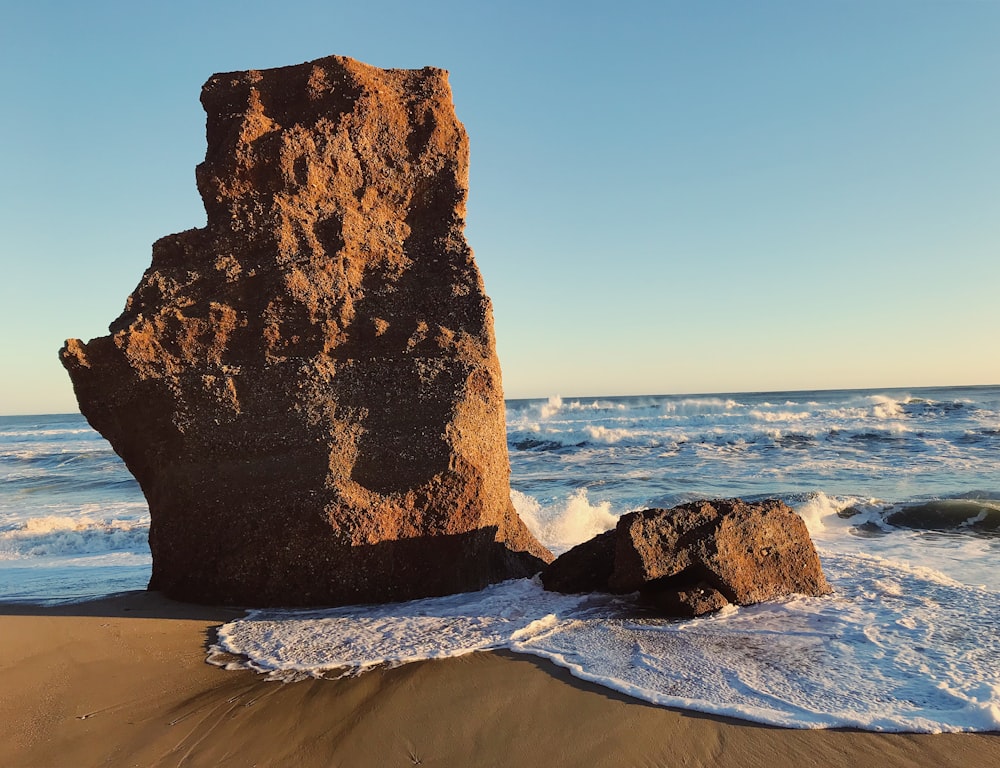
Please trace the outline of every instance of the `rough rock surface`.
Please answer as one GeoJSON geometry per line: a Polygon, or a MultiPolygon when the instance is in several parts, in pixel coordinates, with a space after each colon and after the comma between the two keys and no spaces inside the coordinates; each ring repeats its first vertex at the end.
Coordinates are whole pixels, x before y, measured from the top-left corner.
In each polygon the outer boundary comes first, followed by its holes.
{"type": "Polygon", "coordinates": [[[138,480],[151,507],[152,588],[182,600],[250,605],[316,605],[399,600],[480,588],[491,582],[536,573],[551,557],[518,518],[510,501],[503,400],[490,303],[464,234],[469,141],[454,112],[445,70],[383,70],[338,56],[296,66],[214,75],[203,87],[208,149],[196,175],[208,226],[165,237],[153,245],[152,263],[107,336],[90,341],[68,340],[61,352],[84,416],[107,438],[138,480]]]}
{"type": "Polygon", "coordinates": [[[670,509],[650,509],[622,515],[615,529],[585,542],[556,559],[541,575],[546,589],[564,592],[605,591],[622,594],[638,591],[646,601],[668,614],[689,616],[714,611],[729,603],[746,605],[793,593],[821,595],[830,591],[804,522],[793,510],[776,500],[753,503],[732,499],[689,503],[670,509]]]}

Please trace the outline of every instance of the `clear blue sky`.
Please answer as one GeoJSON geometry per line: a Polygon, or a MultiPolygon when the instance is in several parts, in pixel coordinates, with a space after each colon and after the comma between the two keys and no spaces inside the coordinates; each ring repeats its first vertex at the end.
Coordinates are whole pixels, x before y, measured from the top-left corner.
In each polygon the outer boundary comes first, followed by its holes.
{"type": "Polygon", "coordinates": [[[498,343],[508,397],[1000,383],[1000,2],[883,0],[680,2],[411,2],[16,2],[4,0],[0,25],[0,413],[62,412],[76,409],[69,381],[56,358],[64,337],[102,336],[149,263],[151,243],[160,236],[205,224],[193,170],[204,154],[204,116],[198,100],[201,84],[214,72],[288,65],[336,53],[384,67],[440,66],[449,70],[457,109],[471,136],[472,162],[468,236],[494,302],[498,343]]]}

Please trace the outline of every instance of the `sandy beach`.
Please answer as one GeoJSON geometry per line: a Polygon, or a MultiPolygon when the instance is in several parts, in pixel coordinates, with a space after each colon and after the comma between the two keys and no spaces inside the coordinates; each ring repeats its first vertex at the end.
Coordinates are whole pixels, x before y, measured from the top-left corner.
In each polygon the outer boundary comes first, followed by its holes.
{"type": "Polygon", "coordinates": [[[234,610],[177,604],[154,593],[137,592],[93,602],[52,608],[17,605],[0,606],[0,716],[6,734],[0,742],[1,766],[528,766],[881,766],[962,766],[1000,764],[1000,734],[902,735],[844,731],[795,731],[656,707],[574,679],[565,671],[542,660],[505,653],[478,653],[451,660],[424,662],[344,680],[310,680],[287,684],[269,682],[249,672],[228,672],[205,663],[205,647],[214,627],[238,615],[234,610]]]}

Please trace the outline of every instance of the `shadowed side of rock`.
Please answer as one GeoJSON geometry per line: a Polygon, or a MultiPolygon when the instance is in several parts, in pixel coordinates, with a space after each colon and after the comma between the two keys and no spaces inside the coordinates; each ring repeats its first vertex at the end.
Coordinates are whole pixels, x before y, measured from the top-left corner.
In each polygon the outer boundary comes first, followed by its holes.
{"type": "Polygon", "coordinates": [[[446,72],[439,70],[382,70],[339,56],[291,67],[214,75],[203,88],[209,148],[196,176],[207,214],[207,226],[163,238],[154,245],[152,263],[105,338],[68,341],[61,353],[85,417],[106,437],[137,478],[151,507],[152,587],[183,600],[250,605],[309,605],[388,601],[476,589],[494,581],[534,574],[552,557],[519,520],[510,501],[501,374],[495,350],[491,306],[463,232],[468,172],[468,140],[453,111],[446,72]]]}
{"type": "Polygon", "coordinates": [[[600,591],[622,594],[638,592],[643,600],[668,615],[692,616],[710,612],[729,604],[748,605],[790,594],[823,595],[830,591],[804,521],[784,503],[774,499],[752,504],[736,499],[688,503],[671,509],[649,509],[622,515],[614,529],[576,547],[556,559],[541,575],[545,589],[570,593],[600,591]]]}

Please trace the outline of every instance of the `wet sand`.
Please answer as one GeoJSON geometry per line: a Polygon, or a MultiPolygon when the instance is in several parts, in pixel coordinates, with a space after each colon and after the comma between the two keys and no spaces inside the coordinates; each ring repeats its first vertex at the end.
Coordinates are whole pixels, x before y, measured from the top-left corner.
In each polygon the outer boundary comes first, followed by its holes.
{"type": "Polygon", "coordinates": [[[205,663],[205,649],[214,627],[240,614],[232,610],[176,604],[154,593],[138,592],[89,603],[52,608],[0,605],[0,766],[40,768],[70,766],[519,766],[702,766],[774,768],[778,766],[953,766],[1000,765],[1000,734],[903,735],[847,731],[797,731],[652,706],[571,677],[567,672],[543,660],[506,653],[478,653],[451,660],[424,662],[344,680],[310,680],[287,684],[269,682],[250,672],[228,672],[205,663]]]}

